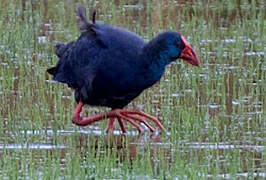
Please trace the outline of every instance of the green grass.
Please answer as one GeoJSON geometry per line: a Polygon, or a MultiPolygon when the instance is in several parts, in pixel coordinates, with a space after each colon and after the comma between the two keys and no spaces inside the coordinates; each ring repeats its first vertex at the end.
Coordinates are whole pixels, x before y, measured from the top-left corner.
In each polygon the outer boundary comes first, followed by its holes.
{"type": "MultiPolygon", "coordinates": [[[[46,73],[46,69],[56,64],[58,60],[53,51],[53,45],[55,41],[67,42],[76,39],[79,34],[76,21],[74,3],[48,0],[43,2],[33,1],[2,1],[0,7],[0,102],[0,179],[169,179],[207,179],[208,175],[218,179],[225,175],[235,179],[246,173],[251,180],[255,177],[254,173],[261,173],[265,175],[266,146],[265,139],[266,126],[265,105],[266,84],[265,61],[265,1],[259,1],[222,1],[203,1],[179,3],[172,0],[164,1],[140,1],[135,8],[127,5],[137,5],[128,0],[112,1],[78,1],[91,9],[97,8],[97,20],[126,28],[140,35],[147,40],[151,39],[162,30],[175,30],[183,34],[198,54],[201,64],[199,68],[189,66],[178,60],[168,67],[163,78],[158,84],[142,93],[128,108],[140,108],[160,118],[169,133],[151,137],[147,134],[143,137],[129,135],[125,137],[115,135],[107,136],[103,133],[106,122],[98,123],[102,135],[90,133],[90,127],[82,128],[72,125],[71,119],[75,105],[72,91],[62,84],[47,82],[51,77],[46,73]],[[37,42],[41,35],[46,37],[46,43],[37,42]],[[47,145],[48,149],[43,146],[34,150],[33,145],[47,145]],[[57,148],[48,148],[52,144],[57,148]],[[23,145],[27,148],[18,148],[23,145]]],[[[86,107],[83,114],[88,115],[106,111],[108,108],[86,107]]],[[[258,176],[259,180],[264,176],[258,176]]],[[[131,126],[127,128],[134,130],[131,126]]]]}

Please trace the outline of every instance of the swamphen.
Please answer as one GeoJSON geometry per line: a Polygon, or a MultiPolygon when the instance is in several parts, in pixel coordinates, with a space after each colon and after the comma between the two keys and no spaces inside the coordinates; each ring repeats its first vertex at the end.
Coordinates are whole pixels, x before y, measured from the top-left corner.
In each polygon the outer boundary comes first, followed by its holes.
{"type": "Polygon", "coordinates": [[[103,24],[99,24],[95,22],[96,11],[92,12],[92,22],[88,21],[86,15],[86,8],[82,6],[77,8],[76,12],[79,19],[79,28],[81,35],[77,40],[66,44],[60,43],[55,46],[55,53],[58,57],[59,61],[56,66],[46,70],[49,74],[53,75],[53,80],[63,83],[65,83],[75,91],[75,99],[78,104],[74,112],[73,119],[73,123],[80,126],[84,126],[108,118],[109,122],[107,128],[107,132],[113,129],[114,120],[117,119],[123,133],[127,132],[123,120],[127,121],[137,128],[140,133],[143,131],[139,123],[144,123],[153,133],[154,129],[145,119],[153,121],[162,131],[164,128],[158,119],[139,110],[128,110],[122,109],[141,93],[144,90],[150,87],[158,81],[163,75],[166,65],[180,58],[192,65],[199,66],[198,58],[183,36],[176,32],[172,31],[163,32],[149,42],[145,42],[141,37],[125,29],[113,26],[103,24]],[[110,107],[112,110],[104,114],[91,116],[86,118],[81,117],[80,113],[84,104],[110,107]]]}

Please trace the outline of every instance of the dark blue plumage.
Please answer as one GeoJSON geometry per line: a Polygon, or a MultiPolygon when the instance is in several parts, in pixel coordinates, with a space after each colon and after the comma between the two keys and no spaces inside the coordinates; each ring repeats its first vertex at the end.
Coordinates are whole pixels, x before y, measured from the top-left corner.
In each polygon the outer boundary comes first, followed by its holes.
{"type": "MultiPolygon", "coordinates": [[[[56,67],[46,70],[54,76],[53,80],[65,83],[75,90],[75,97],[76,101],[91,105],[111,107],[113,109],[122,108],[132,101],[136,97],[145,89],[156,83],[161,77],[165,69],[166,65],[180,57],[182,53],[188,46],[183,38],[179,33],[171,31],[162,33],[148,43],[144,41],[137,35],[127,30],[117,27],[95,23],[95,12],[91,23],[87,21],[85,8],[81,7],[76,11],[80,19],[80,29],[81,35],[76,41],[65,44],[58,44],[55,48],[55,52],[60,59],[56,67]]],[[[183,54],[185,60],[194,65],[198,65],[197,59],[190,62],[192,57],[186,57],[183,54]]]]}

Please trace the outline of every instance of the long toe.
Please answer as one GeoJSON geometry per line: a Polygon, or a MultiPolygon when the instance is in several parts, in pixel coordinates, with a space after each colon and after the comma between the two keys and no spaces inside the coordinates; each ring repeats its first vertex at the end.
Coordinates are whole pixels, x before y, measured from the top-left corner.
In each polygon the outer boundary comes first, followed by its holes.
{"type": "Polygon", "coordinates": [[[120,117],[117,117],[119,125],[120,125],[121,131],[125,134],[126,133],[126,129],[123,122],[120,117]]]}
{"type": "Polygon", "coordinates": [[[153,133],[155,129],[143,118],[139,116],[128,115],[124,115],[131,119],[142,123],[148,128],[149,128],[149,130],[153,133]]]}
{"type": "Polygon", "coordinates": [[[165,129],[161,123],[157,118],[150,115],[142,111],[136,110],[130,110],[126,112],[122,112],[126,115],[129,116],[140,117],[144,120],[146,121],[142,122],[148,127],[149,126],[146,120],[145,119],[149,120],[153,122],[163,131],[165,131],[165,129]]]}
{"type": "Polygon", "coordinates": [[[113,131],[114,127],[115,118],[111,117],[109,121],[106,129],[106,133],[111,133],[109,132],[113,131]]]}

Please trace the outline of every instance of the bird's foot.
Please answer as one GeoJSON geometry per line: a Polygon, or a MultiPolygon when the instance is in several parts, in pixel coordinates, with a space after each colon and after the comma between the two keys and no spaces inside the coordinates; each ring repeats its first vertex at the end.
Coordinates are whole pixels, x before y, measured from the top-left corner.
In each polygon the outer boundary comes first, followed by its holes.
{"type": "Polygon", "coordinates": [[[146,119],[150,120],[156,124],[161,130],[165,130],[163,126],[158,119],[150,115],[138,110],[133,110],[115,109],[103,114],[91,116],[86,118],[82,118],[80,115],[81,110],[82,112],[83,103],[80,102],[77,106],[75,110],[72,122],[77,125],[80,126],[85,126],[101,120],[103,120],[107,118],[110,119],[107,127],[106,131],[109,132],[113,130],[114,124],[115,119],[117,119],[123,133],[126,133],[126,129],[122,120],[128,121],[130,123],[135,127],[136,127],[139,132],[139,133],[143,133],[143,129],[141,127],[139,123],[143,123],[146,127],[148,127],[151,132],[154,132],[155,129],[146,121],[146,119]]]}
{"type": "MultiPolygon", "coordinates": [[[[121,121],[121,119],[125,120],[132,124],[135,128],[136,127],[139,132],[139,133],[143,133],[143,129],[141,127],[139,123],[143,123],[146,127],[148,127],[151,132],[154,132],[155,129],[146,121],[149,120],[150,120],[156,124],[161,130],[165,130],[165,129],[158,119],[142,111],[138,110],[130,110],[120,109],[116,109],[109,112],[107,113],[115,112],[117,118],[120,126],[123,133],[126,133],[126,129],[124,127],[123,121],[121,121]]],[[[113,130],[113,126],[115,119],[116,118],[110,118],[106,131],[109,132],[113,130]]]]}

